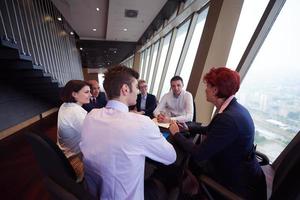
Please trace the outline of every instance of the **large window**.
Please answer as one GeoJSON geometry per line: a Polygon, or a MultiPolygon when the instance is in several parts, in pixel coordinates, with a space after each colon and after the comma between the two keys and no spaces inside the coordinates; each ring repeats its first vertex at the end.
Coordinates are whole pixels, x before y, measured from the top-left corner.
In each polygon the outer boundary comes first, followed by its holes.
{"type": "Polygon", "coordinates": [[[168,67],[167,68],[167,72],[164,81],[161,93],[160,94],[161,97],[170,90],[170,80],[175,74],[176,69],[177,67],[178,61],[180,57],[187,33],[190,21],[191,20],[187,20],[182,26],[180,26],[177,32],[174,45],[168,67]]]}
{"type": "Polygon", "coordinates": [[[159,41],[155,43],[153,49],[153,53],[152,60],[150,68],[150,71],[148,77],[146,78],[146,82],[147,81],[149,86],[151,86],[153,74],[155,66],[157,55],[159,45],[159,41]]]}
{"type": "Polygon", "coordinates": [[[143,69],[141,76],[142,79],[145,79],[146,77],[147,72],[148,68],[150,55],[151,51],[151,47],[149,47],[145,52],[145,58],[144,62],[143,69]]]}
{"type": "Polygon", "coordinates": [[[156,74],[153,89],[149,92],[155,95],[157,95],[159,87],[159,85],[161,78],[162,73],[164,64],[166,59],[167,54],[169,47],[171,37],[172,33],[171,32],[164,38],[163,42],[162,53],[161,51],[159,63],[158,65],[156,74]]]}
{"type": "Polygon", "coordinates": [[[140,67],[139,71],[140,75],[140,77],[143,71],[144,66],[144,62],[145,58],[144,60],[145,52],[145,50],[141,53],[140,58],[140,67]]]}
{"type": "Polygon", "coordinates": [[[267,5],[269,1],[270,0],[244,0],[244,1],[240,16],[235,34],[232,45],[227,62],[227,67],[231,68],[232,69],[236,69],[239,62],[252,36],[267,5]]]}
{"type": "Polygon", "coordinates": [[[207,8],[199,14],[197,19],[197,23],[190,43],[188,49],[180,75],[182,78],[185,85],[184,84],[184,89],[188,83],[193,65],[198,47],[201,37],[204,25],[208,10],[208,8],[207,8]]]}
{"type": "Polygon", "coordinates": [[[248,108],[254,120],[256,131],[255,141],[258,145],[258,150],[268,155],[271,161],[274,161],[281,152],[298,132],[300,128],[300,81],[299,77],[300,71],[299,62],[300,30],[299,21],[300,15],[299,11],[300,7],[300,1],[296,0],[287,0],[279,15],[257,55],[250,68],[242,84],[239,92],[237,96],[240,102],[248,108]]]}

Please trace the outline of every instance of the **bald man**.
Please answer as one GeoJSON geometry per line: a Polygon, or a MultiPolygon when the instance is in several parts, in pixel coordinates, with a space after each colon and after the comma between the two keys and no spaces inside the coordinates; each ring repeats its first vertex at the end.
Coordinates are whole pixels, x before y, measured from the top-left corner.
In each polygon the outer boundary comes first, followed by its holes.
{"type": "Polygon", "coordinates": [[[88,112],[95,108],[101,108],[106,106],[107,101],[106,96],[104,92],[100,92],[100,90],[99,83],[95,80],[90,80],[86,82],[88,82],[90,86],[92,96],[90,100],[90,103],[86,104],[85,103],[82,107],[88,112]]]}

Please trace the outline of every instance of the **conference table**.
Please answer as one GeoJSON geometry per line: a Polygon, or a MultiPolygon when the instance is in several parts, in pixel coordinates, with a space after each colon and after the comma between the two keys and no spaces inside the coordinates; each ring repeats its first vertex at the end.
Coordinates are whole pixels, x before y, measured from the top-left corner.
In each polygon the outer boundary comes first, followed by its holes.
{"type": "MultiPolygon", "coordinates": [[[[174,174],[176,177],[176,175],[181,176],[181,175],[187,164],[189,156],[189,154],[187,153],[177,144],[172,136],[169,131],[167,123],[158,123],[154,119],[154,121],[159,127],[160,131],[167,141],[172,144],[177,154],[176,161],[170,165],[167,166],[161,163],[152,160],[148,158],[146,158],[145,172],[145,179],[149,177],[157,170],[161,170],[165,172],[172,171],[178,171],[179,174],[174,174]]],[[[190,140],[192,141],[195,138],[191,136],[189,132],[180,132],[180,134],[182,134],[190,140]]]]}

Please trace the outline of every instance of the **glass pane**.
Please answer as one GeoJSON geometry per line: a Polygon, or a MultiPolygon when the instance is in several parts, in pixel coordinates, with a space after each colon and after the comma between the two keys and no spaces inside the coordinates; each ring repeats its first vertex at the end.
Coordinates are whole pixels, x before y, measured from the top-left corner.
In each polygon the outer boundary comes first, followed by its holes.
{"type": "Polygon", "coordinates": [[[299,77],[300,71],[299,62],[300,30],[299,20],[300,16],[299,10],[300,6],[300,1],[296,0],[288,0],[285,4],[256,57],[251,66],[242,84],[238,95],[240,102],[248,108],[254,120],[256,128],[256,132],[255,141],[258,145],[258,150],[264,153],[269,157],[273,162],[292,139],[300,129],[300,81],[299,77]]]}
{"type": "Polygon", "coordinates": [[[140,78],[143,70],[144,60],[145,49],[141,54],[140,59],[140,68],[139,72],[140,76],[140,78]]]}
{"type": "Polygon", "coordinates": [[[159,44],[159,42],[157,42],[154,46],[152,59],[149,75],[147,80],[149,87],[151,87],[152,79],[155,66],[155,62],[156,62],[157,55],[159,44]]]}
{"type": "Polygon", "coordinates": [[[151,49],[151,47],[149,47],[146,51],[146,57],[144,66],[143,73],[141,77],[143,78],[141,79],[145,79],[146,77],[147,72],[148,68],[149,61],[151,49]]]}
{"type": "Polygon", "coordinates": [[[164,82],[161,93],[160,94],[161,97],[170,90],[170,79],[174,76],[182,50],[182,48],[184,44],[188,29],[190,21],[189,19],[187,22],[186,22],[181,26],[179,28],[177,32],[173,49],[169,63],[168,67],[167,68],[167,72],[165,77],[164,82]]]}
{"type": "Polygon", "coordinates": [[[157,94],[162,73],[164,64],[166,59],[167,54],[169,47],[171,37],[172,33],[171,31],[164,39],[163,44],[162,50],[161,53],[159,63],[157,69],[157,71],[154,84],[153,89],[150,93],[152,92],[153,95],[157,96],[157,94]]]}
{"type": "Polygon", "coordinates": [[[201,12],[198,16],[197,23],[190,43],[188,49],[180,75],[182,77],[184,84],[184,88],[186,88],[186,86],[188,83],[193,65],[194,61],[197,51],[198,46],[202,33],[208,10],[208,8],[207,8],[201,12]]]}
{"type": "Polygon", "coordinates": [[[100,89],[101,92],[105,92],[103,85],[104,78],[104,74],[102,73],[98,73],[98,81],[100,89]]]}
{"type": "Polygon", "coordinates": [[[227,67],[232,69],[236,69],[239,62],[252,36],[267,5],[269,1],[270,0],[244,0],[243,6],[241,12],[237,27],[232,44],[227,62],[227,67]]]}

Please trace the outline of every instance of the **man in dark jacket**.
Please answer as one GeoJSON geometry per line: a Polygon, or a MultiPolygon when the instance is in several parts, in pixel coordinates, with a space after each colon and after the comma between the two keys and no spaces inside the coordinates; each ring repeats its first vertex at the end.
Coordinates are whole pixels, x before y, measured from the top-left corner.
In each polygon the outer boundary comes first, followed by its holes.
{"type": "Polygon", "coordinates": [[[95,80],[89,80],[88,82],[90,86],[91,90],[92,98],[91,96],[90,103],[86,104],[85,103],[82,107],[88,112],[95,108],[101,108],[106,106],[107,101],[106,94],[104,92],[100,92],[100,88],[98,82],[95,80]]]}
{"type": "Polygon", "coordinates": [[[153,112],[155,109],[157,105],[157,101],[155,96],[151,94],[147,93],[147,84],[145,80],[139,80],[138,85],[139,91],[140,89],[140,94],[138,94],[137,98],[136,109],[138,113],[143,114],[150,117],[151,118],[153,118],[153,112]]]}

